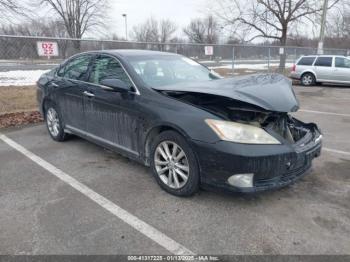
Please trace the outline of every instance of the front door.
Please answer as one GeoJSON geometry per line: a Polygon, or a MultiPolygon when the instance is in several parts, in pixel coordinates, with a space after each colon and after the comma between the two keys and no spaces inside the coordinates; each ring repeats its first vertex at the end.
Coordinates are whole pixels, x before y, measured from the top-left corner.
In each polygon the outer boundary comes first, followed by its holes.
{"type": "Polygon", "coordinates": [[[335,60],[334,76],[336,81],[350,82],[350,59],[349,59],[342,57],[336,57],[335,60]]]}
{"type": "Polygon", "coordinates": [[[106,55],[101,55],[94,60],[90,74],[89,82],[90,82],[89,90],[94,96],[87,100],[85,111],[86,115],[87,131],[89,134],[93,135],[95,139],[114,147],[124,150],[134,155],[138,155],[139,141],[138,133],[140,120],[138,121],[139,112],[137,102],[140,96],[133,92],[133,84],[129,77],[120,63],[116,58],[106,55]],[[100,82],[104,79],[118,79],[123,81],[129,85],[131,91],[127,93],[123,93],[107,90],[101,87],[100,82]]]}
{"type": "Polygon", "coordinates": [[[64,123],[67,128],[76,129],[82,131],[86,130],[86,122],[84,110],[85,101],[87,98],[85,94],[88,90],[88,85],[83,81],[87,81],[89,64],[91,61],[92,55],[82,55],[67,62],[58,72],[55,82],[51,83],[53,88],[57,88],[58,92],[55,92],[56,96],[54,100],[58,103],[58,107],[63,117],[64,123]]]}

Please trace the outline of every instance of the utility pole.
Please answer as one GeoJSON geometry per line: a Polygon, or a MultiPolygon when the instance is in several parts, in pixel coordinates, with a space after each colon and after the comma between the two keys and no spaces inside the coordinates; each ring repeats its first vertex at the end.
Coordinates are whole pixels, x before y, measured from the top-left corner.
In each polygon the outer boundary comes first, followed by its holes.
{"type": "Polygon", "coordinates": [[[323,48],[324,44],[324,38],[326,22],[326,18],[328,9],[328,0],[324,0],[323,9],[321,20],[320,35],[318,46],[317,54],[322,55],[324,52],[323,48]]]}
{"type": "Polygon", "coordinates": [[[128,37],[127,22],[127,13],[126,15],[125,13],[121,15],[124,17],[125,27],[125,40],[128,41],[128,37]]]}

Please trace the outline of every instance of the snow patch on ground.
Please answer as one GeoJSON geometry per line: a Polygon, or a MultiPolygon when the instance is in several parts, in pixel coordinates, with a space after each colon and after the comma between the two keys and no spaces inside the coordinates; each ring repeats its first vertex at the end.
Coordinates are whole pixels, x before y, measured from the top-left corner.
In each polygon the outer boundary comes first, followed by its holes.
{"type": "MultiPolygon", "coordinates": [[[[235,64],[234,67],[236,69],[243,69],[260,70],[265,70],[268,68],[268,64],[267,63],[265,64],[235,64]]],[[[232,65],[224,65],[220,66],[208,67],[211,69],[231,69],[232,67],[232,65]]],[[[270,67],[277,67],[280,65],[277,63],[270,63],[270,67]]],[[[286,63],[286,67],[290,67],[294,64],[290,63],[286,63]]]]}
{"type": "Polygon", "coordinates": [[[41,75],[49,71],[50,70],[16,70],[12,71],[0,72],[0,86],[18,86],[35,85],[36,81],[40,78],[41,75]]]}

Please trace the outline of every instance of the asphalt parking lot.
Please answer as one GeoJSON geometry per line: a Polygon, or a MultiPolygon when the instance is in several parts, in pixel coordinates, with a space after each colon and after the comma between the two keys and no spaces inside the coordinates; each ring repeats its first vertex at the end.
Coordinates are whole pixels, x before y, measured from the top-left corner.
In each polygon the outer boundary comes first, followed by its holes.
{"type": "Polygon", "coordinates": [[[62,171],[72,179],[65,182],[0,139],[0,254],[167,254],[188,251],[199,254],[350,254],[350,88],[329,86],[309,87],[294,86],[296,93],[301,103],[301,110],[294,115],[305,121],[318,123],[324,133],[324,149],[321,156],[315,159],[312,172],[292,186],[276,191],[256,195],[228,194],[204,191],[190,198],[177,198],[166,193],[159,188],[148,169],[121,156],[78,138],[73,138],[64,143],[57,143],[50,139],[43,124],[17,129],[1,130],[4,135],[53,166],[47,169],[62,171]],[[90,190],[77,191],[77,186],[85,185],[90,190]]]}

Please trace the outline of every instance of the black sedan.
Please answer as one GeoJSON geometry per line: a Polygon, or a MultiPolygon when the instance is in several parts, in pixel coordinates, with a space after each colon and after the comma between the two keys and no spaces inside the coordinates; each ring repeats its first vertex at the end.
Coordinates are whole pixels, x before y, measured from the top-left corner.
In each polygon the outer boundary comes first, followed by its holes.
{"type": "Polygon", "coordinates": [[[53,70],[43,75],[38,82],[38,101],[50,135],[55,141],[65,141],[70,134],[77,135],[151,167],[156,180],[163,189],[172,194],[180,196],[188,196],[193,194],[201,187],[214,187],[231,191],[254,192],[285,186],[300,178],[310,169],[312,160],[321,153],[322,134],[314,123],[305,124],[288,114],[298,110],[299,105],[292,88],[290,80],[279,74],[262,74],[224,79],[215,73],[187,57],[170,53],[136,50],[112,50],[90,52],[75,55],[53,70]]]}

